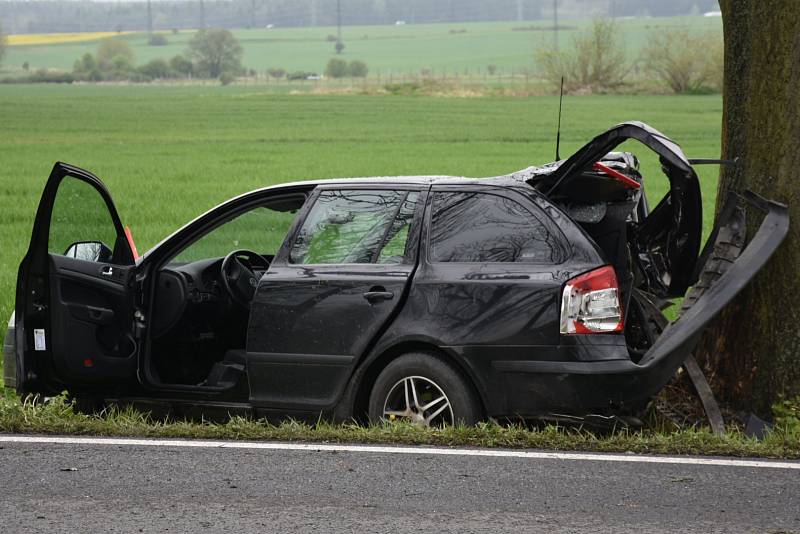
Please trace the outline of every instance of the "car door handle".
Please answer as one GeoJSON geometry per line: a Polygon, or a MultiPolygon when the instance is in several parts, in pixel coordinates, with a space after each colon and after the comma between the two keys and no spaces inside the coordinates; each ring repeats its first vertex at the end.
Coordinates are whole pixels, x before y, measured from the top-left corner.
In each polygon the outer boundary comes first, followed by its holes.
{"type": "Polygon", "coordinates": [[[86,306],[88,313],[88,317],[90,321],[100,324],[109,324],[113,322],[114,316],[114,311],[110,309],[92,306],[86,306]]]}
{"type": "Polygon", "coordinates": [[[113,322],[115,315],[114,310],[106,308],[73,303],[68,303],[68,308],[72,316],[78,319],[101,325],[111,324],[113,322]]]}
{"type": "Polygon", "coordinates": [[[391,300],[394,296],[394,292],[387,291],[383,288],[372,288],[370,291],[363,293],[363,297],[371,304],[382,300],[391,300]]]}

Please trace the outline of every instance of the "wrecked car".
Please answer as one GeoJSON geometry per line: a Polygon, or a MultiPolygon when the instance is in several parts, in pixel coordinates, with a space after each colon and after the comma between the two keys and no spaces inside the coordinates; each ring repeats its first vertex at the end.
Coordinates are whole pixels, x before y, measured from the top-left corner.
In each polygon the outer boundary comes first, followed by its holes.
{"type": "Polygon", "coordinates": [[[732,194],[718,225],[701,251],[702,206],[698,175],[678,145],[651,127],[632,121],[603,132],[568,159],[494,178],[402,177],[309,181],[264,188],[233,198],[195,219],[139,257],[106,187],[91,173],[63,163],[55,164],[38,208],[29,249],[19,268],[15,313],[10,323],[5,355],[5,385],[25,394],[53,395],[67,389],[75,398],[100,402],[157,402],[176,408],[200,407],[279,416],[406,420],[428,425],[475,422],[488,418],[537,418],[559,415],[634,413],[666,384],[689,355],[706,326],[767,261],[788,231],[787,208],[751,193],[732,194]],[[670,186],[665,196],[650,209],[635,155],[613,150],[625,140],[636,140],[657,154],[670,186]],[[668,324],[662,313],[666,300],[684,297],[696,285],[678,320],[668,324]],[[747,210],[764,212],[763,220],[747,234],[744,215],[747,210]],[[720,263],[720,247],[736,245],[735,254],[710,274],[707,265],[720,263]]]}

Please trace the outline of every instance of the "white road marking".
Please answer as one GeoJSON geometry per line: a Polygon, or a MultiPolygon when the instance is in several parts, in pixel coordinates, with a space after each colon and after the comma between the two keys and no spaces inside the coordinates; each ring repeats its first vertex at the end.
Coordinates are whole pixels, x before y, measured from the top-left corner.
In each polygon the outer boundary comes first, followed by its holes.
{"type": "Polygon", "coordinates": [[[300,451],[315,452],[341,452],[484,457],[557,460],[640,463],[717,466],[785,469],[800,470],[800,462],[745,459],[735,459],[669,456],[658,456],[627,454],[551,452],[498,449],[466,449],[462,448],[355,445],[300,443],[194,440],[174,439],[165,440],[155,439],[71,437],[50,436],[0,435],[0,443],[36,443],[41,444],[125,446],[199,448],[247,449],[300,451]]]}

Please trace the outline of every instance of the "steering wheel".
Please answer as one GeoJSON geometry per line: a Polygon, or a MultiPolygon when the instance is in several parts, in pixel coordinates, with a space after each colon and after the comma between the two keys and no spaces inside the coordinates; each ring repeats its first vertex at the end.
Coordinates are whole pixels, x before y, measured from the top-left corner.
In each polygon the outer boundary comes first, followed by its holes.
{"type": "Polygon", "coordinates": [[[223,260],[221,266],[221,280],[226,291],[233,301],[247,309],[251,308],[250,303],[255,293],[258,283],[258,279],[253,271],[253,267],[262,267],[265,271],[269,266],[269,261],[259,254],[250,250],[243,249],[230,252],[223,260]]]}

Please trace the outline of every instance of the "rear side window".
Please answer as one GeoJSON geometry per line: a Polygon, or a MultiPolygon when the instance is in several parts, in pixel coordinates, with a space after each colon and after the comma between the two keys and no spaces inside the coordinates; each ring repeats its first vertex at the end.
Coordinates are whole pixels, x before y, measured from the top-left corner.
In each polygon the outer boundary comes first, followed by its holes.
{"type": "Polygon", "coordinates": [[[409,232],[419,193],[415,192],[383,190],[322,191],[306,218],[292,246],[289,261],[295,264],[401,263],[405,260],[409,232]]]}
{"type": "Polygon", "coordinates": [[[434,192],[430,244],[430,254],[433,262],[504,262],[557,263],[561,261],[560,249],[554,236],[550,233],[542,222],[520,203],[504,196],[480,192],[434,192]]]}

